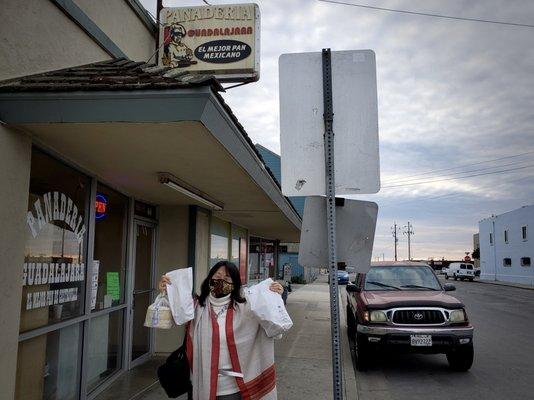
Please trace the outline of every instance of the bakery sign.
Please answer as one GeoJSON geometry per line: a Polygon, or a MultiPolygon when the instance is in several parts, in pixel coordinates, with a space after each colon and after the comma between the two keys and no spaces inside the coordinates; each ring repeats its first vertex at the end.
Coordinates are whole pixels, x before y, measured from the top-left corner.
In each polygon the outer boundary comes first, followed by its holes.
{"type": "Polygon", "coordinates": [[[230,4],[192,7],[162,8],[160,15],[160,39],[159,64],[179,70],[190,72],[215,75],[220,81],[235,82],[255,81],[259,79],[260,53],[260,14],[258,4],[230,4]]]}

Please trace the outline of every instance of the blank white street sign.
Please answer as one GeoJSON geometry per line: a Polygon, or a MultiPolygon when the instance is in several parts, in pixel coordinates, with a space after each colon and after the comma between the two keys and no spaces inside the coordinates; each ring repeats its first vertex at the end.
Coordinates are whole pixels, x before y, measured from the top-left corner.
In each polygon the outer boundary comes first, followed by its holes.
{"type": "MultiPolygon", "coordinates": [[[[370,266],[377,218],[378,208],[377,204],[372,202],[344,199],[344,206],[336,206],[336,239],[337,261],[346,263],[347,267],[354,267],[356,272],[367,272],[370,266]]],[[[326,217],[326,197],[316,196],[311,196],[306,198],[302,225],[298,260],[300,265],[307,267],[328,267],[328,247],[326,217]]]]}
{"type": "MultiPolygon", "coordinates": [[[[376,69],[375,54],[372,50],[332,51],[332,76],[335,147],[334,145],[336,196],[377,193],[380,188],[376,69]]],[[[325,195],[325,179],[324,142],[322,52],[307,53],[284,54],[279,57],[281,158],[282,192],[287,196],[325,195]]]]}

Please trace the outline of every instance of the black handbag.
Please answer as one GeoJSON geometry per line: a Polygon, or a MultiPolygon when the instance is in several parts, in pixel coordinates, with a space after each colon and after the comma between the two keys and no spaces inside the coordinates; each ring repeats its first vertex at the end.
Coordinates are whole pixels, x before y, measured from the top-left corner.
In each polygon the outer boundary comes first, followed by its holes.
{"type": "Polygon", "coordinates": [[[186,353],[185,339],[181,347],[169,355],[165,363],[158,368],[157,373],[159,381],[169,398],[175,398],[183,394],[188,393],[188,399],[192,398],[192,386],[190,378],[190,368],[186,353]]]}

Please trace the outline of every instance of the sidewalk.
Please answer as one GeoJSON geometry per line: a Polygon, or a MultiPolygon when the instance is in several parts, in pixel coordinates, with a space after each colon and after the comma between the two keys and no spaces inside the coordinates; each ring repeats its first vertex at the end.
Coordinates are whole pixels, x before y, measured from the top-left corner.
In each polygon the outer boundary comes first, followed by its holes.
{"type": "MultiPolygon", "coordinates": [[[[282,400],[323,400],[332,398],[332,371],[329,291],[325,276],[319,275],[317,281],[311,284],[300,286],[290,294],[287,304],[287,309],[294,323],[293,328],[275,345],[275,353],[277,373],[278,398],[282,400]]],[[[341,308],[341,320],[344,390],[346,399],[356,399],[356,382],[346,330],[345,314],[341,308]]]]}
{"type": "MultiPolygon", "coordinates": [[[[280,340],[275,342],[275,351],[278,399],[283,400],[323,400],[332,399],[332,374],[329,291],[325,276],[320,275],[315,283],[304,285],[293,285],[293,291],[289,296],[287,303],[287,309],[294,323],[292,329],[280,340]]],[[[341,310],[341,324],[344,379],[343,387],[345,394],[344,399],[357,399],[355,377],[346,330],[345,313],[341,310]]],[[[145,391],[128,400],[163,400],[168,399],[159,384],[155,384],[145,391]]],[[[176,400],[186,400],[181,397],[176,400]]]]}
{"type": "Polygon", "coordinates": [[[534,285],[529,285],[510,282],[500,281],[483,280],[479,279],[475,279],[474,282],[476,282],[486,284],[490,284],[494,285],[511,287],[530,290],[534,290],[534,285]]]}

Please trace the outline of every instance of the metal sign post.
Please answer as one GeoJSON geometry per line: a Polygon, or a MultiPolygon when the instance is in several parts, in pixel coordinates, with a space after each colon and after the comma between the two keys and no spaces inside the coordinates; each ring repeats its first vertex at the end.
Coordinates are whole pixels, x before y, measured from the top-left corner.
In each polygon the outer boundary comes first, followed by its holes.
{"type": "Polygon", "coordinates": [[[335,188],[334,148],[332,83],[331,53],[330,49],[322,49],[323,82],[324,120],[325,132],[324,136],[325,158],[325,168],[327,208],[327,227],[329,258],[329,269],[331,316],[332,357],[333,375],[333,400],[342,400],[342,371],[341,362],[340,331],[337,272],[336,243],[336,223],[335,188]]]}
{"type": "Polygon", "coordinates": [[[279,59],[280,117],[282,190],[285,196],[307,196],[301,238],[301,251],[305,254],[299,254],[299,259],[304,267],[329,266],[330,284],[332,356],[334,400],[343,400],[339,304],[337,274],[338,262],[349,262],[362,273],[369,268],[378,207],[374,203],[345,200],[343,207],[339,206],[340,223],[336,225],[336,191],[339,196],[376,193],[380,190],[377,92],[375,53],[371,50],[332,51],[325,49],[320,52],[282,54],[279,59]],[[336,111],[336,117],[334,122],[334,107],[336,111]],[[337,137],[334,142],[334,129],[337,137]],[[312,199],[314,195],[322,198],[312,199]]]}

